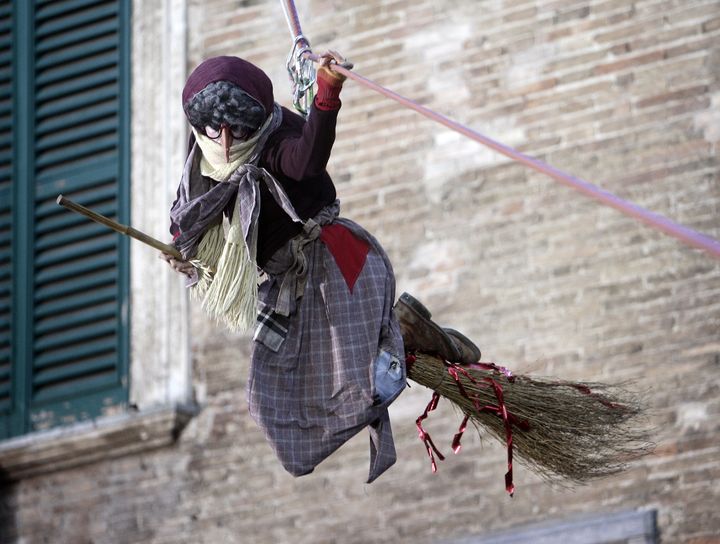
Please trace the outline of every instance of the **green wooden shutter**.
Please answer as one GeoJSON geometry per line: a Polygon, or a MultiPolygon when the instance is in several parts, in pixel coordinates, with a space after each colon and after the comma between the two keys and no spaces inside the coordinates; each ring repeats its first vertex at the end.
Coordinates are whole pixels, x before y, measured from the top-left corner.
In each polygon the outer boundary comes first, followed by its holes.
{"type": "Polygon", "coordinates": [[[12,4],[10,0],[0,0],[0,439],[10,435],[9,419],[12,410],[11,357],[11,287],[12,283],[11,266],[12,238],[11,179],[13,142],[12,119],[12,61],[13,57],[12,30],[12,4]]]}
{"type": "Polygon", "coordinates": [[[15,252],[14,274],[23,280],[13,282],[14,295],[12,368],[24,384],[12,383],[24,414],[25,432],[94,417],[127,405],[128,344],[128,244],[125,238],[60,207],[54,202],[59,192],[122,223],[129,223],[129,91],[128,0],[39,0],[16,3],[16,32],[26,20],[29,28],[21,28],[30,50],[26,58],[16,54],[16,61],[22,65],[14,104],[20,117],[16,146],[27,145],[27,153],[15,155],[16,160],[27,160],[27,168],[16,164],[15,191],[14,244],[23,243],[28,247],[22,256],[15,252]],[[28,301],[28,311],[21,311],[22,301],[28,301]]]}

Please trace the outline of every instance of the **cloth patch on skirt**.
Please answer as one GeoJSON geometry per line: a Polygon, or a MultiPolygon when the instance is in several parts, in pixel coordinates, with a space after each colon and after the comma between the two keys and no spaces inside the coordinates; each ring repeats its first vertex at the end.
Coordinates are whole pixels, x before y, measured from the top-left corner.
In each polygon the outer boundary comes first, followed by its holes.
{"type": "Polygon", "coordinates": [[[258,313],[255,331],[253,338],[256,341],[264,345],[277,354],[287,335],[288,331],[289,318],[275,313],[271,307],[261,303],[261,308],[258,313]]]}
{"type": "Polygon", "coordinates": [[[404,366],[397,357],[385,350],[381,349],[373,364],[374,368],[374,382],[373,386],[374,392],[373,397],[375,406],[381,405],[388,406],[404,389],[406,385],[406,379],[404,366]]]}
{"type": "Polygon", "coordinates": [[[334,223],[323,227],[320,237],[323,242],[329,250],[343,276],[350,291],[351,292],[364,266],[370,247],[369,243],[353,234],[349,229],[340,224],[334,223]]]}

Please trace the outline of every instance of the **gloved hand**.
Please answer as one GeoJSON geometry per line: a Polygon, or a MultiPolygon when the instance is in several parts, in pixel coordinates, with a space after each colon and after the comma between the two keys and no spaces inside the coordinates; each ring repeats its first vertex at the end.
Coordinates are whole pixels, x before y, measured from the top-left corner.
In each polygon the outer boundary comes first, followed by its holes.
{"type": "Polygon", "coordinates": [[[315,99],[315,105],[319,110],[328,111],[334,111],[339,109],[341,105],[339,94],[346,76],[331,70],[330,65],[337,64],[351,70],[353,65],[349,62],[341,55],[334,51],[328,51],[321,56],[321,60],[317,70],[317,93],[315,99]]]}
{"type": "Polygon", "coordinates": [[[333,86],[342,86],[342,83],[346,80],[346,76],[334,71],[330,68],[331,64],[337,64],[348,69],[352,69],[353,64],[346,59],[339,53],[332,50],[328,50],[320,56],[321,60],[317,69],[318,79],[324,79],[333,86]]]}
{"type": "Polygon", "coordinates": [[[192,277],[194,266],[190,262],[176,259],[173,256],[163,252],[157,257],[164,260],[170,265],[172,269],[179,273],[183,274],[189,277],[192,277]]]}

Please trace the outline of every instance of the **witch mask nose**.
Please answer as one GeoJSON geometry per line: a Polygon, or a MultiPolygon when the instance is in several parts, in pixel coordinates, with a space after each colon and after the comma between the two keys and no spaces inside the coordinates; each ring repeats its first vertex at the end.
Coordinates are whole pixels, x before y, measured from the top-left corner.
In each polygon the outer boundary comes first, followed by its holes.
{"type": "Polygon", "coordinates": [[[230,161],[230,148],[232,144],[233,140],[233,135],[230,128],[226,125],[221,126],[220,142],[224,149],[225,153],[226,162],[229,163],[230,161]]]}

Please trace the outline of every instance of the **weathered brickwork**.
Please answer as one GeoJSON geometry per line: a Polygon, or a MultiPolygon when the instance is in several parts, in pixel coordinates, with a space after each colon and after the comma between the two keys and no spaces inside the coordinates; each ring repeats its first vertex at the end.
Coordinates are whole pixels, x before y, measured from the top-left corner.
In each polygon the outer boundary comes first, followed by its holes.
{"type": "MultiPolygon", "coordinates": [[[[192,315],[194,388],[203,408],[171,448],[20,481],[0,500],[1,542],[46,543],[285,543],[439,542],[576,514],[656,509],[662,543],[720,543],[720,266],[717,260],[686,247],[350,82],[347,82],[331,169],[346,214],[379,237],[394,264],[399,291],[411,291],[428,305],[438,321],[462,330],[481,345],[484,357],[520,371],[576,379],[619,382],[633,379],[644,394],[656,432],[657,450],[621,475],[571,490],[548,486],[522,466],[516,467],[517,495],[511,500],[504,492],[505,448],[467,435],[462,453],[443,462],[434,476],[414,425],[431,393],[416,385],[403,394],[391,409],[399,463],[373,485],[364,485],[368,465],[367,436],[363,432],[310,475],[296,480],[284,472],[247,413],[244,391],[250,340],[217,330],[198,313],[192,315]]],[[[720,238],[720,8],[719,0],[345,0],[297,0],[303,28],[318,52],[328,47],[347,53],[360,73],[511,146],[716,238],[720,238]]],[[[272,76],[278,101],[289,104],[284,62],[291,41],[277,0],[189,0],[188,69],[207,56],[236,53],[258,64],[272,76]]],[[[460,418],[443,403],[426,425],[446,453],[460,418]]]]}

